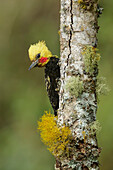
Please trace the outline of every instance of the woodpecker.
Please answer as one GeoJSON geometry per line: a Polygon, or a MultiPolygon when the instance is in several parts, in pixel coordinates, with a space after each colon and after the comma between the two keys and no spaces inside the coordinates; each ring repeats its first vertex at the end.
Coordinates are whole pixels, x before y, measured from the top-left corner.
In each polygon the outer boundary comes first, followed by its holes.
{"type": "Polygon", "coordinates": [[[39,41],[38,43],[31,45],[28,51],[29,57],[32,63],[31,64],[28,70],[30,70],[35,67],[41,67],[39,68],[45,67],[45,82],[46,88],[50,101],[51,104],[54,111],[55,116],[57,115],[57,111],[59,107],[59,85],[60,73],[59,60],[58,56],[52,54],[47,47],[45,42],[43,41],[39,41]]]}

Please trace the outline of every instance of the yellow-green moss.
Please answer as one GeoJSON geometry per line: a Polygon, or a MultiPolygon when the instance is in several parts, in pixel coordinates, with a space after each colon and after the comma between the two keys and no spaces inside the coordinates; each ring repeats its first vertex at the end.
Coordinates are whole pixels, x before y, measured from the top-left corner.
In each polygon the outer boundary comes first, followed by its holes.
{"type": "Polygon", "coordinates": [[[91,75],[94,73],[94,69],[96,68],[101,56],[100,55],[97,51],[98,51],[98,49],[93,47],[94,46],[85,46],[82,52],[84,63],[84,70],[91,75]]]}
{"type": "Polygon", "coordinates": [[[70,95],[77,97],[82,93],[83,89],[83,81],[80,80],[79,76],[76,77],[72,76],[74,77],[70,77],[67,81],[65,87],[66,91],[70,93],[70,95]]]}
{"type": "Polygon", "coordinates": [[[106,83],[106,78],[104,77],[100,77],[96,79],[98,80],[97,81],[96,90],[97,96],[104,95],[106,95],[110,90],[107,84],[106,83]]]}
{"type": "Polygon", "coordinates": [[[100,132],[101,128],[101,126],[98,120],[94,121],[94,122],[90,124],[90,134],[93,135],[100,132]]]}
{"type": "Polygon", "coordinates": [[[83,9],[92,10],[96,11],[97,9],[96,8],[96,4],[97,4],[99,0],[78,0],[78,2],[81,6],[83,9]]]}
{"type": "Polygon", "coordinates": [[[69,128],[64,125],[63,127],[58,127],[57,124],[57,117],[56,117],[49,112],[48,114],[47,110],[43,116],[42,115],[41,121],[38,121],[38,130],[40,130],[40,133],[43,143],[48,146],[48,150],[55,156],[59,156],[65,153],[66,154],[68,154],[68,144],[71,138],[71,132],[69,128]]]}

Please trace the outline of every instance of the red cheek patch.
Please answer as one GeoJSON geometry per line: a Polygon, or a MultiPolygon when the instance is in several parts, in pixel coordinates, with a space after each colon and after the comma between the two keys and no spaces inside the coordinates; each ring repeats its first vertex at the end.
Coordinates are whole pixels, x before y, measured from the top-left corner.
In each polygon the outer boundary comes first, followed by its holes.
{"type": "Polygon", "coordinates": [[[39,60],[39,63],[44,63],[49,59],[45,57],[41,57],[39,60]]]}

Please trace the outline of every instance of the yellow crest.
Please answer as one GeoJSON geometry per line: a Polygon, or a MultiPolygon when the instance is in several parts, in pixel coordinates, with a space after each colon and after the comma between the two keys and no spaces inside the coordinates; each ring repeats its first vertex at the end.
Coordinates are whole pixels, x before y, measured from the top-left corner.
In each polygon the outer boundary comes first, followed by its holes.
{"type": "Polygon", "coordinates": [[[48,49],[46,45],[45,41],[39,41],[38,43],[31,45],[28,51],[30,60],[33,61],[37,60],[36,59],[37,54],[41,53],[40,54],[40,56],[43,57],[51,57],[52,55],[52,54],[48,49]]]}

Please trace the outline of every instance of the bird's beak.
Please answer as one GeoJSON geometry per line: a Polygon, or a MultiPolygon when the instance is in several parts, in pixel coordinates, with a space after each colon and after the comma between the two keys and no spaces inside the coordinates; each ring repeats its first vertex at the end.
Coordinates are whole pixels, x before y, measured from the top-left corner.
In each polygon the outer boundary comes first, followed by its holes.
{"type": "Polygon", "coordinates": [[[35,67],[38,63],[39,59],[35,60],[37,61],[32,62],[32,63],[29,68],[28,70],[30,70],[35,67]]]}

